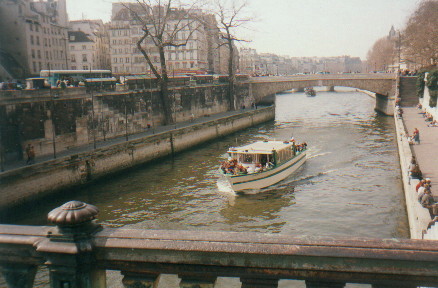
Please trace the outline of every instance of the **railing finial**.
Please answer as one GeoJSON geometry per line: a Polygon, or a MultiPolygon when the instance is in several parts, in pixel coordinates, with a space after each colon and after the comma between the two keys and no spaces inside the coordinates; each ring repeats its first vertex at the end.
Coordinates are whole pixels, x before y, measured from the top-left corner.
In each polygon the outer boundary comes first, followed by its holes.
{"type": "Polygon", "coordinates": [[[79,201],[73,200],[75,201],[70,201],[55,209],[48,213],[48,221],[60,227],[72,227],[80,225],[91,221],[95,219],[99,211],[98,208],[93,205],[89,204],[79,201]]]}

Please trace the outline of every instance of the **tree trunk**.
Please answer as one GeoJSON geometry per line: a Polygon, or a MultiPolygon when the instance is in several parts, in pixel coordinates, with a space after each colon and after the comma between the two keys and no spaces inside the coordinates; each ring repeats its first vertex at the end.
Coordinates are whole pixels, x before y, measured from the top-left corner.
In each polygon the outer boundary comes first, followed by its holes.
{"type": "Polygon", "coordinates": [[[235,79],[236,81],[234,66],[234,49],[232,45],[232,41],[230,39],[228,44],[230,53],[229,58],[228,68],[229,80],[229,87],[228,91],[229,95],[228,94],[229,104],[229,110],[232,111],[236,110],[235,88],[235,79]]]}
{"type": "Polygon", "coordinates": [[[169,81],[167,71],[165,55],[164,49],[163,47],[159,47],[159,49],[161,69],[162,70],[161,75],[162,77],[160,83],[160,95],[163,113],[164,113],[164,119],[165,125],[173,124],[175,122],[174,119],[172,111],[172,98],[171,100],[169,90],[168,83],[169,81]]]}

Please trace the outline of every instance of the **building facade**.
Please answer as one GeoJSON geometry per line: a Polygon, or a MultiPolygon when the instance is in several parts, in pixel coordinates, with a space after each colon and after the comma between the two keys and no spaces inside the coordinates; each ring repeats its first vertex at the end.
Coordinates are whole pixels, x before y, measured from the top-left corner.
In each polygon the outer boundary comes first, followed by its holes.
{"type": "Polygon", "coordinates": [[[109,37],[106,25],[100,20],[79,20],[77,21],[70,21],[69,41],[70,63],[69,69],[76,70],[85,70],[92,69],[96,70],[105,69],[111,69],[109,46],[109,37]]]}
{"type": "MultiPolygon", "coordinates": [[[[174,9],[165,26],[165,35],[175,35],[173,43],[181,45],[165,47],[166,67],[169,75],[194,74],[214,74],[225,73],[229,69],[223,67],[227,52],[222,49],[220,33],[214,16],[199,10],[190,11],[190,13],[182,9],[174,9]],[[176,32],[175,27],[180,27],[176,32]]],[[[147,8],[141,6],[137,3],[113,3],[111,21],[109,25],[109,31],[111,62],[112,72],[118,74],[148,74],[152,75],[151,70],[144,56],[137,47],[137,43],[144,34],[142,22],[134,19],[134,15],[144,19],[151,18],[148,13],[157,13],[157,7],[147,8]]],[[[159,70],[161,69],[159,50],[148,36],[142,43],[142,47],[147,51],[154,66],[159,70]]],[[[148,27],[153,29],[153,23],[147,23],[148,27]]]]}
{"type": "Polygon", "coordinates": [[[0,26],[3,30],[0,34],[1,51],[16,62],[19,63],[19,67],[9,67],[9,69],[20,70],[20,78],[39,75],[40,70],[49,69],[68,69],[68,44],[67,31],[68,19],[66,9],[66,0],[51,0],[35,2],[28,0],[4,0],[0,2],[0,26]]]}

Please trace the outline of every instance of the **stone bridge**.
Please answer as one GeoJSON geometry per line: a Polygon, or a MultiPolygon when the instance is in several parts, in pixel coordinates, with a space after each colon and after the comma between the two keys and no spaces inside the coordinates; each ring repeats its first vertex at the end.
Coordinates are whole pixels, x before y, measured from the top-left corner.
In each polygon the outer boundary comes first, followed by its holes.
{"type": "Polygon", "coordinates": [[[306,87],[326,86],[331,87],[337,86],[350,87],[368,91],[376,93],[376,104],[375,109],[385,114],[389,115],[393,115],[393,105],[395,100],[397,76],[394,74],[378,74],[373,73],[369,74],[318,74],[277,77],[254,77],[249,80],[251,93],[256,103],[271,101],[276,93],[294,89],[301,90],[306,87]]]}

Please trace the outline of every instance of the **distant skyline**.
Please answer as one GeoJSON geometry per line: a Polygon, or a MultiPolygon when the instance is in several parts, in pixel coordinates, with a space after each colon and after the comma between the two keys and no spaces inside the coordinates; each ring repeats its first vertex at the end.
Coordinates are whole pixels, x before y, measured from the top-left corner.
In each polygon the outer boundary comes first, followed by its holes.
{"type": "MultiPolygon", "coordinates": [[[[247,11],[257,20],[250,25],[249,29],[242,30],[238,34],[251,41],[242,46],[256,49],[258,53],[271,53],[296,57],[322,57],[348,55],[365,60],[368,51],[376,40],[387,35],[392,25],[397,29],[402,29],[409,17],[418,5],[419,0],[280,0],[248,0],[247,11]]],[[[111,3],[120,1],[112,0],[67,0],[67,10],[70,20],[89,19],[101,19],[105,22],[110,21],[111,13],[111,3]]],[[[136,2],[134,1],[121,1],[123,2],[136,2]]]]}

